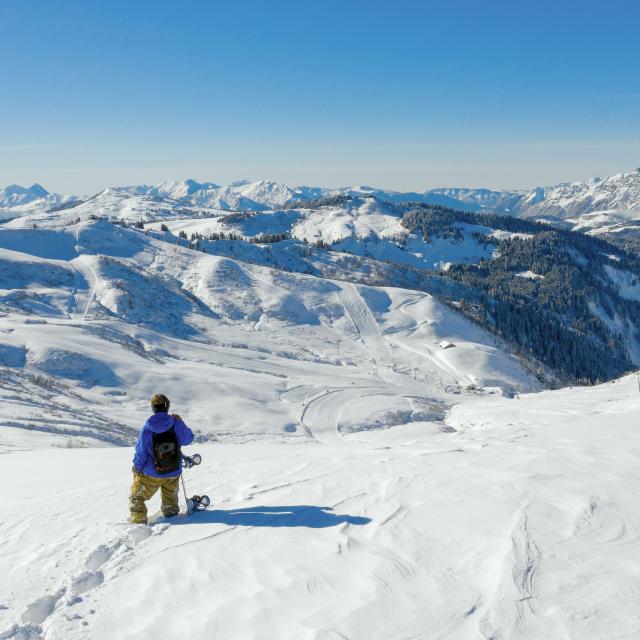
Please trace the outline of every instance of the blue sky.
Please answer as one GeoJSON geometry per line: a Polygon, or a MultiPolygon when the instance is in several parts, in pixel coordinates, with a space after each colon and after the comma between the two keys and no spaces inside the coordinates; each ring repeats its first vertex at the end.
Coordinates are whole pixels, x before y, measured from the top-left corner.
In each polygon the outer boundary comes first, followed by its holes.
{"type": "Polygon", "coordinates": [[[152,183],[191,176],[223,183],[240,178],[269,178],[293,184],[366,184],[399,189],[422,189],[439,186],[525,187],[615,173],[640,166],[640,83],[638,34],[640,1],[613,0],[606,4],[585,0],[490,1],[266,0],[99,1],[95,0],[0,0],[0,184],[40,182],[52,191],[90,193],[109,184],[152,183]]]}

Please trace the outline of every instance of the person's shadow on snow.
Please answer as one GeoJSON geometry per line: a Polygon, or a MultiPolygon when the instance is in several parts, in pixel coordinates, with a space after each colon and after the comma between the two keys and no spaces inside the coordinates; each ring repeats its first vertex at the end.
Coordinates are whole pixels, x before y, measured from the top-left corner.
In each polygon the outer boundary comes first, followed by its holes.
{"type": "Polygon", "coordinates": [[[333,513],[332,507],[323,507],[304,505],[296,505],[292,506],[258,506],[226,510],[208,510],[195,512],[191,517],[172,520],[174,524],[218,523],[230,525],[260,527],[295,527],[326,528],[342,524],[365,525],[371,522],[371,518],[338,514],[333,513]]]}

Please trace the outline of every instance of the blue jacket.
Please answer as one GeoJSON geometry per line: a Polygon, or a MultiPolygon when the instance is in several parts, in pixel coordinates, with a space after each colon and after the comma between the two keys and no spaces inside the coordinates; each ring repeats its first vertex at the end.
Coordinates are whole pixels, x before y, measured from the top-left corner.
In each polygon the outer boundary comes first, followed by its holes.
{"type": "Polygon", "coordinates": [[[178,415],[170,415],[165,412],[160,412],[153,415],[147,420],[140,433],[136,444],[133,465],[136,470],[146,475],[161,478],[180,476],[182,469],[182,460],[178,470],[172,473],[164,474],[158,474],[155,469],[153,455],[153,434],[167,432],[173,425],[179,443],[181,447],[192,443],[194,439],[194,434],[178,415]]]}

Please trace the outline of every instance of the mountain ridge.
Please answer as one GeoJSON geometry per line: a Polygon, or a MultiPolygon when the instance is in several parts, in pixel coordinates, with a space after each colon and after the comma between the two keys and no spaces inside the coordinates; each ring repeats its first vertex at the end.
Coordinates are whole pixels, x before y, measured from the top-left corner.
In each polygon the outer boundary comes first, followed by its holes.
{"type": "MultiPolygon", "coordinates": [[[[595,177],[585,181],[563,182],[531,189],[503,190],[483,188],[443,187],[414,191],[400,191],[363,185],[346,187],[293,186],[266,179],[256,181],[238,180],[226,185],[189,178],[174,181],[168,180],[152,186],[146,185],[119,186],[108,187],[136,195],[150,196],[213,208],[247,210],[276,209],[295,201],[299,202],[338,195],[364,196],[368,195],[395,202],[404,201],[416,201],[469,211],[484,211],[519,217],[546,217],[562,220],[597,211],[627,211],[640,213],[640,168],[603,178],[595,177]]],[[[53,199],[60,200],[77,197],[49,192],[36,182],[30,188],[12,184],[0,190],[0,212],[42,199],[41,207],[48,206],[53,199]]]]}

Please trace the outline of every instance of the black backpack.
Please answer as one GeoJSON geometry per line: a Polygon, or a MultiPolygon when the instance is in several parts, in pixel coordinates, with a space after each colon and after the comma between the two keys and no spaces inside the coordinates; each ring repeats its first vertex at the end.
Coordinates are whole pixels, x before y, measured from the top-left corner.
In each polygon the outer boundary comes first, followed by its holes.
{"type": "Polygon", "coordinates": [[[180,468],[181,450],[177,435],[173,426],[168,430],[161,433],[153,433],[153,448],[154,464],[156,472],[160,474],[166,474],[174,472],[180,468]]]}

